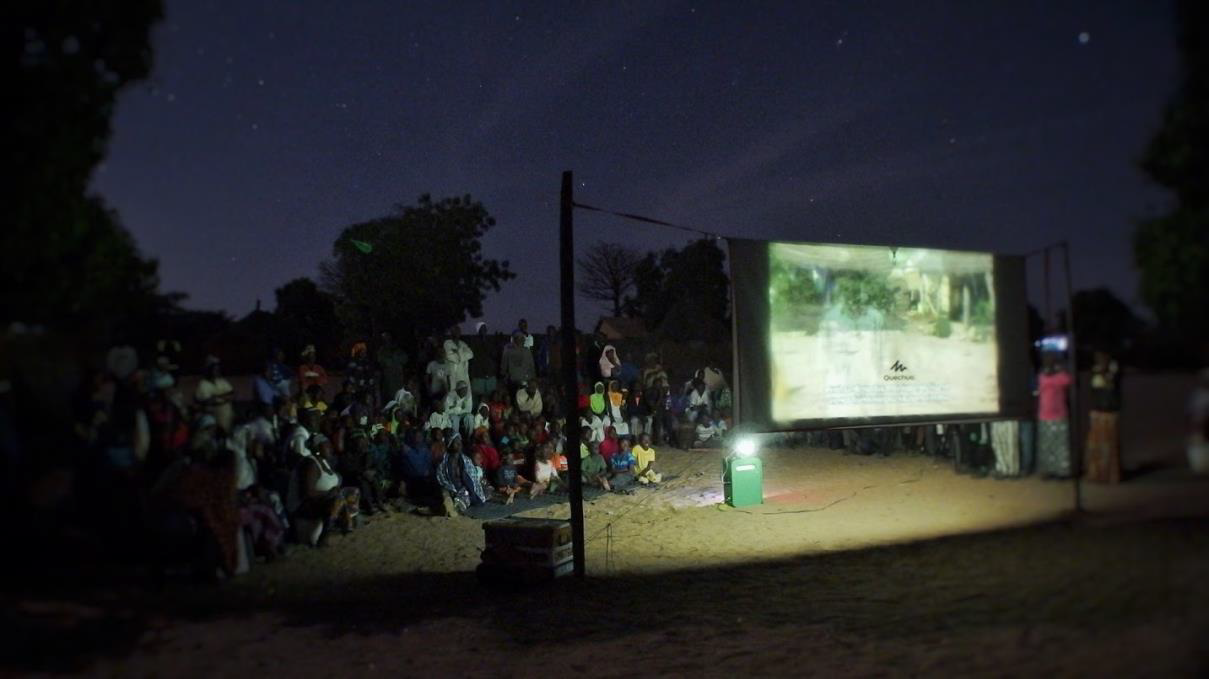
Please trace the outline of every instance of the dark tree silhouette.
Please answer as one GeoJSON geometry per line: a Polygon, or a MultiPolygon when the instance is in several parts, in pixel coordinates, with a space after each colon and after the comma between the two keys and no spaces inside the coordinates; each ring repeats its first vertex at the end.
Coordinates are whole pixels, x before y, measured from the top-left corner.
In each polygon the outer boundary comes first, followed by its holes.
{"type": "Polygon", "coordinates": [[[699,239],[678,250],[670,248],[659,253],[647,253],[635,267],[635,294],[625,300],[624,307],[630,314],[643,319],[647,327],[670,339],[680,341],[692,339],[721,339],[725,337],[729,314],[729,279],[724,267],[725,255],[712,239],[699,239]]]}
{"type": "Polygon", "coordinates": [[[1118,357],[1130,349],[1145,330],[1145,324],[1128,305],[1107,288],[1076,291],[1073,298],[1075,333],[1081,347],[1107,351],[1118,357]]]}
{"type": "Polygon", "coordinates": [[[321,290],[315,282],[309,278],[302,277],[292,280],[275,290],[276,306],[274,314],[273,334],[280,347],[286,351],[291,360],[296,360],[303,347],[308,344],[315,344],[322,360],[331,361],[336,358],[341,342],[341,329],[332,296],[321,290]]]}
{"type": "Polygon", "coordinates": [[[499,290],[500,284],[515,277],[507,262],[483,257],[481,239],[496,223],[483,205],[469,196],[434,201],[424,194],[414,206],[399,205],[395,215],[346,227],[333,245],[333,258],[322,265],[322,285],[335,299],[337,312],[349,332],[368,337],[387,330],[406,346],[415,347],[421,337],[440,332],[470,317],[480,316],[486,292],[499,290]]]}
{"type": "Polygon", "coordinates": [[[635,269],[640,259],[639,253],[633,249],[616,243],[598,242],[587,253],[577,258],[579,269],[577,289],[582,296],[591,300],[609,304],[614,316],[622,316],[624,298],[634,286],[635,278],[635,269]]]}
{"type": "Polygon", "coordinates": [[[1166,215],[1141,221],[1134,235],[1134,258],[1140,274],[1140,293],[1164,328],[1192,341],[1202,341],[1209,329],[1209,217],[1209,53],[1209,6],[1196,0],[1184,0],[1178,4],[1179,45],[1184,67],[1183,80],[1173,100],[1166,109],[1162,125],[1145,152],[1141,165],[1154,181],[1172,191],[1176,198],[1176,207],[1166,215]]]}
{"type": "Polygon", "coordinates": [[[6,2],[3,10],[6,48],[14,79],[5,109],[4,141],[9,167],[9,200],[4,201],[4,228],[0,230],[0,319],[38,322],[63,327],[147,315],[166,302],[156,297],[157,263],[143,258],[114,211],[87,190],[93,171],[106,152],[115,100],[124,88],[147,77],[152,65],[151,29],[163,14],[160,0],[69,4],[25,1],[6,2]]]}

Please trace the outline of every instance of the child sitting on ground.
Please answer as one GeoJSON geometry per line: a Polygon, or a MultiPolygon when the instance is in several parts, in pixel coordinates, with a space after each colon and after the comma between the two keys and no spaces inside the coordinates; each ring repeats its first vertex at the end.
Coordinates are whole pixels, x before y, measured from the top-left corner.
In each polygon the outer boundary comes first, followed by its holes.
{"type": "MultiPolygon", "coordinates": [[[[504,496],[506,505],[511,504],[515,496],[522,488],[532,484],[519,472],[519,468],[511,451],[506,451],[497,474],[497,488],[500,494],[504,496]]],[[[520,460],[523,464],[523,454],[520,460]]]]}
{"type": "Polygon", "coordinates": [[[639,484],[656,484],[662,481],[662,475],[654,470],[655,452],[652,446],[650,434],[642,434],[639,445],[634,447],[632,452],[635,459],[635,466],[637,470],[636,479],[639,484]]]}
{"type": "Polygon", "coordinates": [[[611,485],[608,478],[608,465],[598,451],[599,444],[588,444],[586,433],[588,427],[584,427],[585,434],[580,443],[581,467],[581,473],[584,484],[593,485],[601,488],[607,492],[611,490],[611,485]]]}
{"type": "Polygon", "coordinates": [[[533,498],[547,491],[553,492],[559,488],[561,480],[550,460],[550,450],[548,445],[544,445],[538,448],[535,464],[535,479],[531,486],[529,497],[533,498]]]}
{"type": "Polygon", "coordinates": [[[620,449],[611,457],[610,464],[612,474],[609,481],[615,489],[624,489],[633,484],[636,472],[636,460],[631,449],[629,439],[624,437],[620,441],[620,449]]]}
{"type": "Polygon", "coordinates": [[[694,439],[694,448],[716,448],[720,446],[721,442],[721,436],[713,422],[706,413],[702,413],[698,418],[698,422],[695,428],[694,439]]]}

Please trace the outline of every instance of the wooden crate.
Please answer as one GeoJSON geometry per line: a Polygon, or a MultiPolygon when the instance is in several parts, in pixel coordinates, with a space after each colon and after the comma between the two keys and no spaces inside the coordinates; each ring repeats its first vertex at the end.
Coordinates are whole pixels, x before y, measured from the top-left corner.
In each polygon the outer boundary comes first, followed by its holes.
{"type": "Polygon", "coordinates": [[[490,564],[504,564],[518,566],[530,566],[553,567],[560,566],[573,560],[573,546],[570,543],[553,547],[530,547],[500,544],[489,544],[482,554],[482,562],[490,564]]]}
{"type": "Polygon", "coordinates": [[[569,544],[573,538],[569,522],[562,520],[512,517],[482,523],[487,548],[503,546],[534,548],[551,548],[569,544]]]}

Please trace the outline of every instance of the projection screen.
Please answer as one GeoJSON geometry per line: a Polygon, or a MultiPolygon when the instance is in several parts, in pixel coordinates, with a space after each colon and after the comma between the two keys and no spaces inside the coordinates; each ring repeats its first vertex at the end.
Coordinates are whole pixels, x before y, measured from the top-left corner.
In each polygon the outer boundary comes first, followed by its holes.
{"type": "Polygon", "coordinates": [[[1029,406],[1027,379],[1030,374],[1023,259],[987,253],[908,247],[769,242],[736,239],[729,241],[735,305],[734,322],[738,422],[767,430],[1023,417],[1029,406]]]}

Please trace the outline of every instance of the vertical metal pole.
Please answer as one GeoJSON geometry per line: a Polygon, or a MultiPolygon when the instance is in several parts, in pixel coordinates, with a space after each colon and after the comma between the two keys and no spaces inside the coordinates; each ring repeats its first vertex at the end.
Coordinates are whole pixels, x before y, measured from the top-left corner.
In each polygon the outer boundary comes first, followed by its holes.
{"type": "Polygon", "coordinates": [[[1070,352],[1072,383],[1071,399],[1070,436],[1071,466],[1074,482],[1074,493],[1075,511],[1079,513],[1084,512],[1081,483],[1083,455],[1082,422],[1078,344],[1078,338],[1075,333],[1075,317],[1073,307],[1073,293],[1069,246],[1069,242],[1063,241],[1060,245],[1063,252],[1063,264],[1067,297],[1067,333],[1070,339],[1070,352]]]}
{"type": "Polygon", "coordinates": [[[1043,334],[1055,330],[1053,320],[1051,306],[1050,269],[1050,251],[1053,246],[1046,246],[1043,250],[1043,285],[1044,317],[1043,334]]]}
{"type": "Polygon", "coordinates": [[[575,577],[582,579],[585,575],[585,553],[579,418],[578,413],[578,363],[576,350],[575,303],[573,225],[573,176],[571,171],[564,171],[562,175],[560,213],[561,329],[562,354],[561,362],[564,396],[563,408],[566,416],[565,436],[568,465],[574,570],[575,577]]]}

